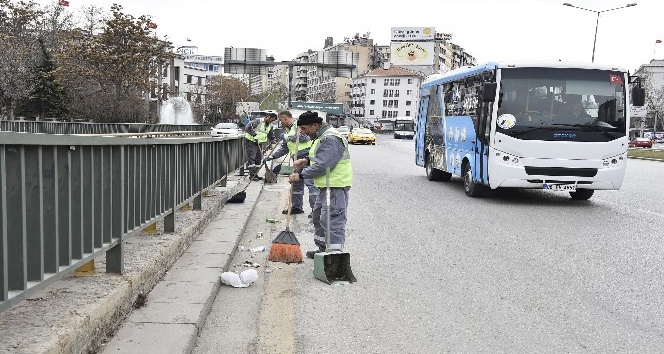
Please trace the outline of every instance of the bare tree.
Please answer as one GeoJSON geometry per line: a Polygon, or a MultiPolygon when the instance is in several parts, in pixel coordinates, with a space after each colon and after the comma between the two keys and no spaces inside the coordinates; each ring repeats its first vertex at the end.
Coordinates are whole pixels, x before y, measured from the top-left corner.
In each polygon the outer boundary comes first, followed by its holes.
{"type": "Polygon", "coordinates": [[[250,89],[245,83],[238,79],[233,77],[219,75],[212,78],[208,83],[206,90],[206,103],[209,120],[212,123],[224,120],[236,119],[236,107],[238,102],[245,101],[250,97],[250,89]]]}
{"type": "Polygon", "coordinates": [[[652,72],[645,72],[641,77],[643,86],[646,90],[646,107],[648,111],[648,114],[644,120],[642,125],[652,126],[658,131],[664,130],[664,85],[661,84],[662,80],[656,80],[652,72]],[[657,114],[657,119],[654,118],[657,114]],[[656,123],[658,127],[655,127],[656,123]]]}
{"type": "Polygon", "coordinates": [[[32,84],[30,80],[30,69],[35,65],[38,51],[36,38],[42,25],[42,17],[43,13],[34,2],[20,2],[16,4],[8,0],[0,0],[0,53],[3,53],[0,57],[0,116],[9,119],[13,119],[15,106],[17,101],[27,96],[32,89],[32,84]]]}

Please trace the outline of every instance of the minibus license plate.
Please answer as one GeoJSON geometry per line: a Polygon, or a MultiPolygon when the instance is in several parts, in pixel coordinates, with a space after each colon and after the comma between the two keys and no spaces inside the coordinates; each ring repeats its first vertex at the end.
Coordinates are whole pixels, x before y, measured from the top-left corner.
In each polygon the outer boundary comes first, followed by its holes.
{"type": "Polygon", "coordinates": [[[547,190],[571,192],[576,191],[576,187],[577,187],[576,183],[567,184],[555,183],[546,183],[546,181],[543,185],[543,189],[547,190]]]}

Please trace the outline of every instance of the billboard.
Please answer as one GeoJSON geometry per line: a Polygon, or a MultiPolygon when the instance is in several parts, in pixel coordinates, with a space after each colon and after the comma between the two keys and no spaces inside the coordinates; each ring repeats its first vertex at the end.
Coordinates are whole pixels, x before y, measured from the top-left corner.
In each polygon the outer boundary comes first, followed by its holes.
{"type": "Polygon", "coordinates": [[[435,42],[391,42],[390,47],[390,59],[392,65],[405,66],[414,66],[433,65],[435,57],[434,52],[435,42]]]}
{"type": "Polygon", "coordinates": [[[430,41],[434,40],[435,36],[435,27],[391,27],[391,41],[430,41]]]}

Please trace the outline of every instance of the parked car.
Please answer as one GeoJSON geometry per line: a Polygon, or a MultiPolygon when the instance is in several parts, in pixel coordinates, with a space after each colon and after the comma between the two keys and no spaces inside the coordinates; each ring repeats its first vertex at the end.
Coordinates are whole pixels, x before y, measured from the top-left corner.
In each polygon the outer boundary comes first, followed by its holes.
{"type": "Polygon", "coordinates": [[[651,139],[645,138],[635,138],[628,143],[628,147],[635,147],[652,148],[653,143],[651,139]]]}
{"type": "Polygon", "coordinates": [[[375,145],[376,141],[376,137],[374,133],[368,128],[363,128],[357,127],[352,129],[348,135],[348,142],[352,144],[360,143],[365,144],[370,144],[375,145]]]}
{"type": "Polygon", "coordinates": [[[211,128],[211,137],[238,137],[242,136],[243,132],[241,128],[235,123],[219,123],[211,128]]]}
{"type": "Polygon", "coordinates": [[[335,129],[343,136],[348,139],[349,131],[350,133],[350,128],[347,126],[339,126],[339,127],[335,129]]]}

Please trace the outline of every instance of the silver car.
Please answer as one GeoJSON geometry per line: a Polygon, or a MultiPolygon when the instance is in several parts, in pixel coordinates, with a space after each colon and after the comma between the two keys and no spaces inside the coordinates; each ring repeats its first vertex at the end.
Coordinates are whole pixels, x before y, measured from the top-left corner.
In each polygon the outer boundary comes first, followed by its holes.
{"type": "Polygon", "coordinates": [[[243,130],[235,123],[219,123],[211,128],[211,137],[238,137],[242,136],[243,130]]]}

